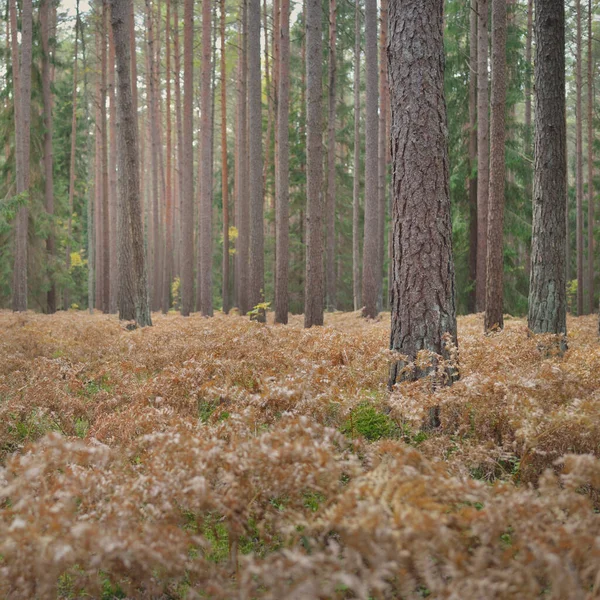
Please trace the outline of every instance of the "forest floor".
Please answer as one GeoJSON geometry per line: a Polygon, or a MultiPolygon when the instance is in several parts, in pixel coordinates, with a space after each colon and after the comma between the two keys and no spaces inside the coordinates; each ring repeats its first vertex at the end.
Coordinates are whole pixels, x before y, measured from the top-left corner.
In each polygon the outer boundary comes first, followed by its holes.
{"type": "Polygon", "coordinates": [[[569,599],[600,598],[600,349],[596,316],[569,319],[569,348],[563,357],[543,354],[521,319],[507,319],[505,331],[484,337],[481,315],[459,318],[460,380],[449,388],[435,389],[430,380],[402,384],[391,394],[387,391],[389,315],[368,323],[354,313],[326,315],[326,327],[304,330],[299,316],[288,327],[253,323],[242,317],[217,315],[212,319],[154,315],[154,327],[129,332],[115,317],[74,311],[53,316],[0,312],[0,598],[257,598],[310,600],[341,598],[569,599]],[[422,426],[432,406],[439,406],[441,426],[431,431],[422,426]]]}

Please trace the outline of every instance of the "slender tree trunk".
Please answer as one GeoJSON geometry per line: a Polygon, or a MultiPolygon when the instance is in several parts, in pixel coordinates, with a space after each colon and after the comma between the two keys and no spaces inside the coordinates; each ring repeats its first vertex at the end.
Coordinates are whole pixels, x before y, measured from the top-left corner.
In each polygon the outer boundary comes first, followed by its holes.
{"type": "Polygon", "coordinates": [[[183,178],[183,166],[184,162],[183,153],[183,134],[182,113],[181,90],[180,78],[181,72],[181,59],[179,39],[179,27],[178,10],[179,0],[174,3],[174,20],[173,27],[174,31],[173,42],[174,46],[175,80],[175,104],[177,135],[177,146],[178,182],[179,192],[176,197],[177,208],[175,212],[176,216],[175,221],[175,271],[178,276],[181,276],[182,256],[182,232],[183,196],[184,185],[183,178]]]}
{"type": "MultiPolygon", "coordinates": [[[[21,49],[19,59],[14,60],[14,66],[18,68],[18,77],[12,84],[19,87],[18,97],[19,107],[15,114],[16,119],[15,126],[16,154],[16,190],[18,195],[23,195],[23,203],[18,210],[16,218],[12,306],[13,310],[20,312],[27,310],[28,292],[28,250],[29,186],[31,106],[32,26],[32,0],[23,0],[21,16],[21,49]]],[[[16,19],[16,7],[13,3],[12,12],[16,19]]],[[[14,57],[19,56],[16,52],[14,57]]]]}
{"type": "Polygon", "coordinates": [[[172,169],[172,125],[171,100],[171,0],[166,0],[166,26],[165,30],[166,64],[165,74],[166,82],[166,183],[165,190],[166,202],[165,255],[163,265],[164,270],[163,275],[162,310],[166,315],[171,305],[171,285],[174,267],[173,248],[173,192],[172,169]]]}
{"type": "Polygon", "coordinates": [[[565,263],[566,229],[565,208],[566,186],[566,163],[565,159],[566,137],[565,104],[565,27],[564,2],[560,0],[535,0],[535,34],[536,38],[535,57],[535,148],[532,243],[528,325],[533,333],[553,333],[563,336],[563,347],[566,340],[566,274],[565,263]]]}
{"type": "Polygon", "coordinates": [[[276,137],[278,141],[278,158],[276,162],[276,266],[275,319],[277,323],[287,324],[289,308],[288,279],[289,261],[289,103],[290,81],[289,73],[290,53],[290,34],[289,29],[290,7],[289,0],[280,0],[280,31],[276,31],[277,45],[279,56],[279,71],[277,78],[279,85],[277,100],[277,122],[276,137]]]}
{"type": "Polygon", "coordinates": [[[326,306],[328,311],[336,311],[335,250],[336,192],[335,170],[336,166],[336,141],[335,137],[336,119],[336,0],[329,0],[329,53],[328,76],[329,83],[328,98],[328,131],[327,154],[328,165],[327,186],[327,213],[326,224],[327,232],[326,269],[326,306]]]}
{"type": "Polygon", "coordinates": [[[322,56],[322,39],[321,2],[317,0],[306,0],[305,22],[306,32],[306,99],[307,121],[306,151],[307,187],[306,242],[306,265],[304,326],[307,328],[323,324],[323,228],[322,174],[323,170],[322,149],[322,78],[321,74],[322,56]]]}
{"type": "MultiPolygon", "coordinates": [[[[449,171],[446,106],[444,94],[443,0],[401,0],[390,3],[390,41],[388,49],[392,119],[393,200],[393,264],[391,348],[415,362],[419,352],[424,350],[449,359],[452,355],[451,345],[457,345],[454,271],[449,190],[449,171]]],[[[400,360],[391,366],[389,385],[394,385],[399,380],[425,377],[437,368],[435,362],[429,367],[415,367],[408,372],[404,368],[407,364],[400,360]]],[[[451,383],[455,377],[455,369],[446,365],[446,383],[451,383]]]]}
{"type": "Polygon", "coordinates": [[[354,68],[354,131],[353,194],[353,236],[352,241],[353,263],[353,305],[356,312],[361,306],[360,254],[360,175],[361,171],[360,164],[360,81],[361,27],[360,0],[355,0],[355,42],[354,57],[355,61],[354,68]]]}
{"type": "Polygon", "coordinates": [[[476,297],[477,311],[485,311],[486,285],[487,227],[489,183],[489,129],[488,106],[488,17],[489,9],[488,0],[478,0],[478,90],[477,99],[478,133],[477,145],[478,153],[478,182],[477,191],[478,195],[477,206],[478,229],[477,240],[478,245],[477,256],[477,266],[476,297]]]}
{"type": "Polygon", "coordinates": [[[478,0],[471,0],[470,21],[470,56],[469,65],[470,69],[469,90],[469,166],[470,170],[469,183],[469,280],[473,287],[469,294],[468,301],[468,312],[476,312],[477,256],[478,248],[477,244],[478,238],[477,200],[478,194],[477,163],[477,94],[478,44],[477,40],[478,30],[478,0]]]}
{"type": "MultiPolygon", "coordinates": [[[[97,70],[95,74],[95,115],[94,119],[95,127],[95,175],[94,179],[95,185],[95,263],[96,285],[95,308],[103,310],[104,284],[104,253],[106,249],[103,244],[103,209],[102,202],[103,194],[102,189],[103,185],[102,176],[102,115],[101,111],[102,93],[101,71],[97,70]]],[[[102,0],[97,0],[96,7],[95,56],[100,61],[102,42],[102,0]]]]}
{"type": "Polygon", "coordinates": [[[531,89],[533,65],[532,60],[533,22],[533,0],[527,0],[527,19],[526,42],[526,57],[525,92],[525,151],[527,156],[532,155],[532,138],[531,111],[532,89],[531,89]]]}
{"type": "Polygon", "coordinates": [[[379,243],[378,236],[379,227],[378,162],[378,84],[377,59],[377,0],[365,0],[365,48],[366,94],[365,144],[365,198],[364,221],[363,266],[362,294],[363,304],[363,316],[375,319],[378,313],[377,307],[378,295],[378,274],[379,243]]]}
{"type": "Polygon", "coordinates": [[[103,221],[102,226],[103,259],[102,270],[103,283],[102,288],[102,311],[106,313],[110,312],[110,255],[111,251],[110,232],[109,184],[108,169],[108,131],[106,102],[107,98],[107,76],[108,72],[107,41],[109,14],[108,4],[110,0],[102,0],[102,23],[101,46],[101,95],[100,110],[102,145],[101,151],[102,155],[102,217],[103,221]]]}
{"type": "Polygon", "coordinates": [[[193,288],[194,230],[193,183],[193,87],[193,0],[185,0],[184,9],[184,77],[183,142],[184,150],[182,167],[183,171],[182,220],[182,270],[181,279],[182,301],[181,313],[185,316],[189,316],[193,305],[193,288]]]}
{"type": "Polygon", "coordinates": [[[143,237],[142,216],[139,181],[140,177],[137,116],[134,112],[132,94],[130,37],[131,0],[111,0],[112,9],[111,18],[116,55],[118,79],[119,146],[118,150],[119,162],[119,182],[120,194],[119,209],[120,215],[119,220],[123,226],[120,232],[118,252],[119,272],[119,300],[133,302],[135,309],[135,321],[140,327],[152,325],[150,311],[143,237]]]}
{"type": "Polygon", "coordinates": [[[507,63],[506,62],[506,45],[507,15],[506,0],[492,0],[492,78],[491,101],[491,141],[488,227],[486,301],[485,321],[484,326],[486,331],[503,327],[503,234],[505,175],[505,128],[507,63]]]}
{"type": "Polygon", "coordinates": [[[581,316],[584,312],[584,274],[583,270],[584,238],[583,230],[584,226],[583,219],[583,137],[582,90],[582,55],[581,8],[581,0],[576,0],[576,124],[576,239],[577,271],[577,315],[581,316]]]}
{"type": "MultiPolygon", "coordinates": [[[[250,281],[249,286],[250,304],[253,308],[264,301],[264,238],[263,209],[264,195],[262,173],[262,121],[260,43],[260,0],[248,0],[248,95],[249,147],[249,177],[248,184],[250,200],[250,245],[249,268],[250,281]]],[[[265,315],[259,310],[259,319],[264,320],[265,315]]]]}
{"type": "Polygon", "coordinates": [[[109,28],[108,40],[109,44],[108,65],[108,93],[110,110],[109,121],[109,195],[110,235],[110,279],[109,312],[115,314],[118,310],[118,276],[117,253],[117,172],[117,124],[115,82],[115,54],[113,37],[111,28],[109,28]]]}
{"type": "Polygon", "coordinates": [[[594,64],[592,40],[592,23],[593,17],[592,4],[591,0],[588,1],[588,75],[587,79],[588,103],[588,113],[587,118],[588,132],[588,155],[587,159],[588,167],[588,266],[587,280],[588,302],[588,313],[594,312],[594,196],[594,187],[593,183],[594,167],[593,145],[594,141],[593,116],[594,101],[593,86],[593,68],[594,64]]]}
{"type": "Polygon", "coordinates": [[[42,44],[42,80],[44,115],[44,171],[45,203],[46,211],[50,218],[51,224],[48,236],[46,240],[46,247],[49,265],[50,288],[47,294],[47,311],[50,315],[55,312],[57,307],[56,286],[53,274],[53,263],[55,255],[55,241],[54,228],[52,221],[54,214],[53,152],[53,102],[51,86],[52,82],[50,43],[53,11],[49,0],[42,0],[40,7],[40,20],[42,44]]]}
{"type": "Polygon", "coordinates": [[[222,295],[223,311],[226,315],[230,311],[229,281],[230,277],[229,272],[230,259],[229,254],[229,210],[228,177],[227,132],[227,81],[225,27],[226,23],[226,11],[225,0],[221,0],[220,40],[221,46],[221,131],[222,195],[223,227],[222,283],[222,295]]]}

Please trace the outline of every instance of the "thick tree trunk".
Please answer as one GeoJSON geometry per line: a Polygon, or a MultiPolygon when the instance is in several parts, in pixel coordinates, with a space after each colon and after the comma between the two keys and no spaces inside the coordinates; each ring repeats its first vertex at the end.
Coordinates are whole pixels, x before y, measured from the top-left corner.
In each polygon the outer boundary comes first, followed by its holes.
{"type": "Polygon", "coordinates": [[[594,167],[593,145],[594,141],[593,116],[594,101],[593,88],[593,73],[594,59],[592,49],[592,23],[593,17],[592,4],[591,0],[588,1],[588,67],[587,86],[588,96],[587,101],[588,105],[587,124],[588,128],[587,143],[588,155],[587,159],[588,173],[588,259],[587,268],[588,266],[587,278],[588,304],[588,313],[594,312],[594,202],[594,187],[593,183],[594,167]]]}
{"type": "MultiPolygon", "coordinates": [[[[50,49],[50,43],[52,24],[52,7],[49,0],[42,0],[40,7],[40,21],[42,44],[42,83],[44,114],[44,171],[45,207],[47,213],[52,221],[54,213],[53,153],[53,100],[51,87],[52,83],[52,75],[50,49]]],[[[53,264],[55,253],[55,242],[54,227],[52,223],[46,241],[46,248],[50,267],[49,271],[50,283],[50,288],[47,294],[47,312],[51,314],[56,312],[57,304],[56,286],[53,274],[53,264]]]]}
{"type": "Polygon", "coordinates": [[[222,172],[221,177],[223,221],[223,244],[222,267],[222,295],[223,313],[228,314],[230,307],[229,282],[230,277],[229,272],[230,259],[229,254],[229,209],[228,176],[227,131],[227,86],[226,55],[225,29],[226,21],[226,11],[225,0],[221,0],[220,41],[221,39],[221,73],[221,164],[222,172]]]}
{"type": "Polygon", "coordinates": [[[290,9],[289,0],[281,0],[280,9],[280,31],[276,31],[276,36],[279,40],[277,45],[279,56],[279,72],[277,78],[279,85],[277,100],[277,119],[276,138],[278,142],[278,157],[276,161],[276,263],[275,322],[284,324],[288,323],[289,302],[288,287],[289,251],[289,105],[290,79],[289,75],[290,49],[289,17],[290,9]]]}
{"type": "Polygon", "coordinates": [[[200,288],[197,292],[200,296],[200,311],[203,316],[213,316],[212,286],[212,142],[211,93],[212,51],[211,28],[211,0],[202,0],[202,74],[201,97],[201,129],[202,133],[201,146],[201,201],[199,221],[200,271],[199,276],[200,288]]]}
{"type": "MultiPolygon", "coordinates": [[[[388,48],[392,119],[393,203],[393,260],[391,349],[405,355],[409,362],[415,361],[420,351],[428,351],[449,360],[452,355],[451,346],[457,345],[454,270],[452,250],[452,228],[450,212],[447,122],[444,87],[443,0],[400,0],[390,3],[390,40],[388,48]]],[[[429,368],[414,367],[407,374],[404,361],[397,362],[391,366],[389,386],[403,379],[418,378],[429,374],[436,368],[435,361],[429,368]]],[[[448,384],[455,378],[455,369],[449,365],[445,369],[448,384]]]]}
{"type": "Polygon", "coordinates": [[[147,326],[152,324],[151,320],[144,248],[139,180],[140,176],[139,161],[137,116],[133,109],[131,71],[130,32],[131,0],[111,0],[112,10],[111,17],[116,55],[118,80],[119,164],[119,188],[120,194],[119,207],[121,228],[118,242],[119,284],[119,301],[132,302],[135,308],[135,321],[140,326],[147,326]]]}
{"type": "MultiPolygon", "coordinates": [[[[17,212],[15,227],[15,243],[13,281],[12,307],[14,311],[26,311],[28,298],[28,230],[29,206],[30,158],[31,96],[32,46],[33,9],[31,0],[23,0],[21,16],[21,45],[20,58],[16,60],[17,52],[13,58],[18,76],[12,83],[19,89],[17,93],[19,108],[15,112],[16,166],[16,193],[24,196],[22,205],[17,212]]],[[[13,3],[12,12],[16,20],[16,7],[13,3]]]]}
{"type": "Polygon", "coordinates": [[[503,327],[503,234],[504,212],[505,172],[505,124],[507,76],[506,47],[507,25],[507,15],[506,0],[492,0],[492,78],[491,101],[491,137],[490,172],[487,257],[486,306],[484,327],[486,331],[503,327]]]}
{"type": "Polygon", "coordinates": [[[307,190],[305,307],[304,324],[306,328],[323,324],[323,211],[322,188],[323,183],[322,136],[322,41],[321,2],[317,0],[306,0],[305,19],[306,43],[306,100],[307,122],[306,151],[307,190]]]}
{"type": "Polygon", "coordinates": [[[566,136],[565,105],[565,34],[564,3],[560,0],[535,0],[535,34],[536,38],[535,59],[535,149],[532,244],[528,324],[533,333],[556,333],[566,338],[566,274],[565,263],[566,229],[565,208],[566,186],[566,163],[565,158],[566,136]]]}
{"type": "Polygon", "coordinates": [[[532,91],[531,87],[533,67],[532,58],[533,24],[533,0],[527,0],[527,18],[526,41],[526,52],[525,57],[526,63],[525,86],[525,151],[527,156],[530,156],[532,152],[532,142],[531,109],[532,91]]]}
{"type": "Polygon", "coordinates": [[[365,197],[364,222],[363,267],[362,291],[363,309],[363,316],[374,319],[378,314],[378,267],[379,245],[378,234],[379,228],[378,163],[378,82],[377,59],[377,0],[365,0],[365,48],[366,94],[365,144],[365,197]]]}
{"type": "Polygon", "coordinates": [[[355,19],[354,80],[354,125],[353,202],[352,254],[353,258],[353,307],[356,312],[361,306],[360,254],[360,175],[361,171],[360,164],[360,77],[361,30],[360,21],[361,16],[359,0],[355,0],[355,19]]]}
{"type": "Polygon", "coordinates": [[[193,306],[193,291],[194,283],[193,279],[194,239],[193,175],[193,67],[193,0],[185,0],[184,9],[184,97],[183,120],[183,161],[182,222],[182,264],[181,283],[182,301],[181,312],[183,316],[189,316],[193,306]]]}
{"type": "Polygon", "coordinates": [[[584,311],[584,274],[583,270],[584,238],[583,230],[584,226],[583,219],[583,137],[582,90],[582,55],[581,8],[581,0],[576,0],[576,254],[577,276],[577,315],[581,316],[584,311]]]}
{"type": "Polygon", "coordinates": [[[477,92],[478,46],[477,42],[478,8],[478,0],[471,0],[470,15],[470,56],[469,65],[470,69],[469,90],[469,166],[470,170],[469,181],[469,280],[473,287],[469,294],[468,301],[468,312],[475,312],[476,308],[477,255],[478,226],[477,213],[477,195],[478,183],[476,171],[477,167],[477,92]]]}
{"type": "MultiPolygon", "coordinates": [[[[262,105],[260,51],[260,0],[248,0],[248,90],[249,152],[249,178],[248,185],[250,200],[250,243],[249,270],[250,280],[249,285],[250,305],[253,307],[264,301],[264,234],[263,211],[264,195],[262,173],[262,105]]],[[[264,320],[265,314],[259,310],[259,319],[264,320]]]]}
{"type": "Polygon", "coordinates": [[[335,172],[336,164],[336,141],[335,137],[336,129],[336,0],[329,0],[329,44],[328,79],[329,83],[328,96],[328,126],[327,149],[327,211],[326,224],[327,236],[326,259],[326,306],[328,311],[336,311],[335,242],[336,200],[335,172]]]}
{"type": "Polygon", "coordinates": [[[487,229],[489,182],[489,128],[488,105],[488,17],[489,9],[488,0],[478,0],[478,88],[477,99],[478,133],[477,145],[478,149],[478,183],[477,190],[478,196],[477,205],[478,231],[477,240],[478,246],[477,257],[476,303],[478,312],[485,310],[486,284],[487,229]]]}

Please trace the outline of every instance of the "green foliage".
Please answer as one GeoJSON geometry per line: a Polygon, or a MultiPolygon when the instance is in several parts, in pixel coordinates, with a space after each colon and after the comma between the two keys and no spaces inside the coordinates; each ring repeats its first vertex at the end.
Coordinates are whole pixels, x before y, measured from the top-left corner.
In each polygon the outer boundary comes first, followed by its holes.
{"type": "Polygon", "coordinates": [[[353,409],[348,418],[341,427],[341,431],[351,437],[359,435],[370,441],[374,441],[386,438],[392,439],[396,439],[401,436],[402,430],[398,426],[389,416],[378,410],[370,402],[363,402],[353,409]]]}

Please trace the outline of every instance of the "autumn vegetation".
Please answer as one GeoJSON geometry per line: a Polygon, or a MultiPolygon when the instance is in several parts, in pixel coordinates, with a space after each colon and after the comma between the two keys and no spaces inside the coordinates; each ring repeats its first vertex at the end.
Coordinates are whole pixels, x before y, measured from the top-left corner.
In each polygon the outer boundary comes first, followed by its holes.
{"type": "Polygon", "coordinates": [[[600,357],[594,316],[569,319],[568,351],[561,358],[543,350],[543,338],[529,336],[525,321],[506,317],[504,332],[484,336],[481,315],[458,318],[461,378],[451,387],[438,387],[433,378],[398,384],[391,394],[387,392],[389,317],[370,323],[355,313],[326,314],[325,328],[302,329],[302,317],[291,317],[287,327],[216,313],[214,319],[153,314],[154,327],[130,331],[113,316],[68,311],[51,316],[0,312],[0,596],[8,598],[423,598],[598,598],[600,461],[595,457],[600,441],[600,357]],[[439,428],[428,429],[429,411],[438,406],[439,428]]]}

